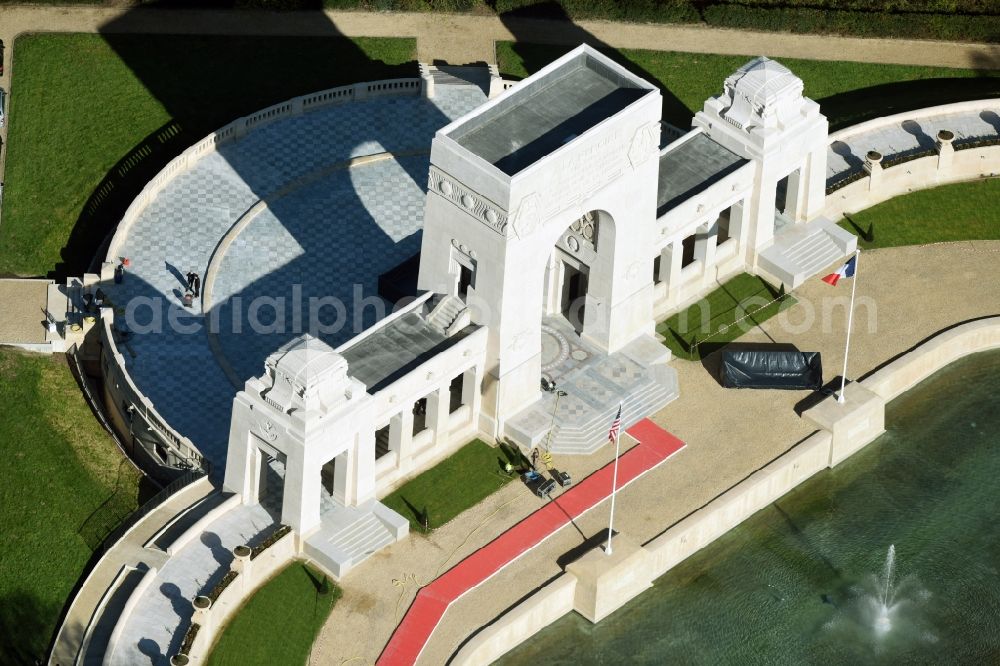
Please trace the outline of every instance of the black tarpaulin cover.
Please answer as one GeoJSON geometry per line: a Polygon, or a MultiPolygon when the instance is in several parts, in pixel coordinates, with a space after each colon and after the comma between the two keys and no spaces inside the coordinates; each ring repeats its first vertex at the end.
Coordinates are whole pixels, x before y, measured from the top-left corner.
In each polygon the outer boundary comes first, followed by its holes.
{"type": "Polygon", "coordinates": [[[723,351],[719,373],[719,380],[724,387],[731,388],[809,389],[818,390],[822,385],[822,368],[820,352],[783,351],[752,349],[723,351]]]}

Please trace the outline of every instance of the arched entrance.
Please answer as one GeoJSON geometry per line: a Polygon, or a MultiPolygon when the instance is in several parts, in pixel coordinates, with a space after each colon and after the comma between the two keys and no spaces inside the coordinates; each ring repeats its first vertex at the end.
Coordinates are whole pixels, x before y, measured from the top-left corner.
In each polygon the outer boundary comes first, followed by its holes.
{"type": "MultiPolygon", "coordinates": [[[[612,217],[604,211],[594,210],[585,214],[570,224],[555,242],[545,268],[543,283],[543,313],[546,318],[559,318],[581,336],[587,332],[588,318],[588,303],[592,286],[599,287],[602,282],[601,266],[601,250],[610,250],[612,217]]],[[[593,325],[593,317],[588,321],[593,325]]]]}

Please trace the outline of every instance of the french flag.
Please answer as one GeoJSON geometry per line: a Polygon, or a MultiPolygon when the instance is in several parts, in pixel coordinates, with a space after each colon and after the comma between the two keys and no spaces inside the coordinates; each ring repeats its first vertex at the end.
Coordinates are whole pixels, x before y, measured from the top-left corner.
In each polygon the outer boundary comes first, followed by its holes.
{"type": "Polygon", "coordinates": [[[837,271],[822,278],[823,281],[835,287],[841,278],[850,278],[854,277],[856,268],[856,257],[853,257],[848,261],[839,269],[837,271]]]}

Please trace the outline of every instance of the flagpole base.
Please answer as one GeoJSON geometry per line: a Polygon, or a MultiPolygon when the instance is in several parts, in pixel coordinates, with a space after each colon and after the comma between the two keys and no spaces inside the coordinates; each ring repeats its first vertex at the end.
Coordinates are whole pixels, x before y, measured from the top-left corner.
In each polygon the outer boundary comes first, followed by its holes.
{"type": "Polygon", "coordinates": [[[656,567],[652,554],[626,535],[616,534],[613,555],[605,551],[605,544],[593,548],[566,566],[566,573],[576,578],[573,609],[592,622],[598,622],[650,587],[656,567]]]}
{"type": "Polygon", "coordinates": [[[847,386],[845,391],[841,394],[844,398],[844,403],[831,396],[813,407],[803,412],[802,418],[814,424],[831,435],[828,466],[833,467],[874,439],[884,431],[884,421],[885,401],[877,394],[857,382],[847,386]]]}

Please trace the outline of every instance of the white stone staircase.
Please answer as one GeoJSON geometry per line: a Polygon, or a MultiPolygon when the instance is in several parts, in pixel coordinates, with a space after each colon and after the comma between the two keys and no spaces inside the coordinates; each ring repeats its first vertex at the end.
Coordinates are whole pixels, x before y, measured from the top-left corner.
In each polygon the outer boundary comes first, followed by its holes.
{"type": "Polygon", "coordinates": [[[443,297],[433,309],[427,317],[427,322],[434,328],[446,336],[450,336],[454,331],[456,323],[460,323],[462,317],[468,310],[466,304],[458,296],[448,295],[443,297]]]}
{"type": "Polygon", "coordinates": [[[371,501],[357,507],[326,507],[320,527],[304,539],[304,551],[338,578],[342,578],[346,573],[379,550],[397,541],[408,533],[408,521],[378,502],[371,501]]]}
{"type": "MultiPolygon", "coordinates": [[[[608,437],[610,427],[617,413],[617,404],[609,409],[594,409],[591,418],[585,421],[576,421],[558,424],[554,427],[549,443],[549,448],[553,453],[586,455],[593,453],[610,441],[608,437]]],[[[622,403],[622,430],[627,429],[645,417],[658,411],[679,396],[675,374],[671,368],[657,368],[663,376],[657,379],[650,378],[641,390],[627,394],[622,403]]]]}
{"type": "Polygon", "coordinates": [[[626,429],[643,418],[660,410],[680,395],[675,370],[668,365],[670,352],[658,341],[650,337],[642,337],[626,346],[623,350],[577,368],[561,379],[558,388],[566,394],[543,393],[541,399],[505,422],[504,431],[507,437],[526,450],[537,446],[558,454],[591,454],[609,442],[607,434],[621,404],[622,408],[622,430],[626,429]]]}
{"type": "Polygon", "coordinates": [[[808,279],[854,251],[857,245],[857,237],[825,218],[818,218],[808,223],[787,226],[776,236],[772,245],[761,253],[758,258],[758,268],[769,277],[791,289],[797,288],[808,279]]]}

